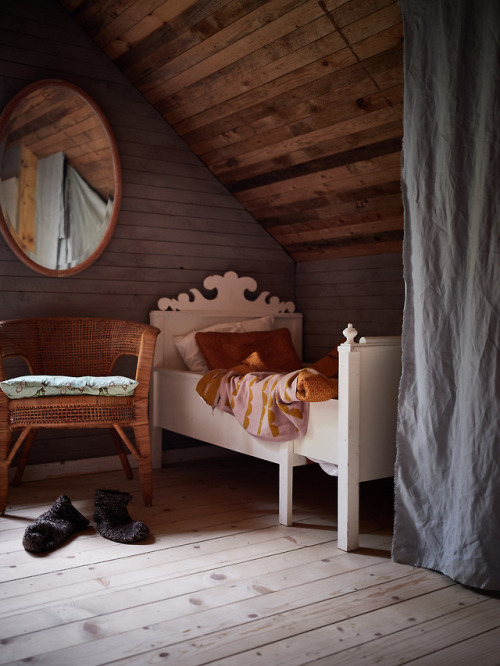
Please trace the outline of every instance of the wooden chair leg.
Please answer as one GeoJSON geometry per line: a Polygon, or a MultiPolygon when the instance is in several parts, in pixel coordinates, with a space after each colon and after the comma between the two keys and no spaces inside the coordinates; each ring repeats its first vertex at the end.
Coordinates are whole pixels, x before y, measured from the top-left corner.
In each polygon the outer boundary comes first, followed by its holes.
{"type": "Polygon", "coordinates": [[[8,497],[9,475],[9,470],[10,464],[8,460],[2,459],[4,460],[0,460],[0,515],[4,515],[5,510],[7,505],[8,497]]]}
{"type": "Polygon", "coordinates": [[[1,451],[0,466],[0,515],[4,515],[8,500],[9,474],[10,466],[17,452],[25,444],[28,448],[27,452],[23,452],[20,463],[21,465],[21,471],[16,473],[16,477],[21,478],[36,432],[26,427],[20,434],[15,443],[11,445],[12,434],[9,431],[6,438],[6,432],[0,433],[1,438],[0,447],[1,451]]]}
{"type": "Polygon", "coordinates": [[[37,433],[37,429],[33,429],[27,436],[24,445],[12,483],[13,486],[18,486],[21,482],[22,477],[24,473],[25,468],[37,433]]]}
{"type": "Polygon", "coordinates": [[[133,426],[135,445],[129,439],[123,429],[119,424],[114,424],[114,427],[128,449],[134,456],[138,462],[139,468],[139,476],[142,494],[145,506],[151,506],[152,502],[152,459],[149,429],[149,424],[147,422],[133,426]]]}
{"type": "Polygon", "coordinates": [[[130,480],[133,478],[133,473],[131,468],[126,454],[124,450],[122,441],[120,437],[114,428],[110,428],[111,433],[114,441],[117,452],[127,479],[130,480]]]}

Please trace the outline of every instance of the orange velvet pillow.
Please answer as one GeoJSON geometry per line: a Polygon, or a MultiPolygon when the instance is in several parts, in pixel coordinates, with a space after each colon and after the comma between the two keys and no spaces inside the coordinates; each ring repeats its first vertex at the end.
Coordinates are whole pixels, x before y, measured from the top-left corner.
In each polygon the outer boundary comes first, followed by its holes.
{"type": "Polygon", "coordinates": [[[210,370],[215,369],[228,369],[232,368],[248,357],[254,352],[258,352],[261,360],[270,371],[277,372],[290,372],[302,368],[302,363],[293,345],[289,331],[286,327],[267,331],[245,332],[240,333],[212,332],[198,332],[195,337],[198,345],[205,359],[210,370]]]}

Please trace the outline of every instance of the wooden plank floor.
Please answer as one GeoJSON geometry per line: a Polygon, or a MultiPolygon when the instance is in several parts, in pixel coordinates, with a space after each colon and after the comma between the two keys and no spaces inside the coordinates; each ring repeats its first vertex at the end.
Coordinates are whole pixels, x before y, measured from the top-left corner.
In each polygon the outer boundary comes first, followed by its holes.
{"type": "Polygon", "coordinates": [[[155,474],[155,504],[147,509],[141,503],[137,480],[127,481],[121,472],[28,482],[11,489],[8,513],[0,519],[0,664],[27,663],[70,666],[99,664],[268,665],[414,664],[420,666],[500,663],[500,598],[463,587],[438,573],[391,562],[392,486],[385,481],[363,485],[361,549],[348,554],[336,549],[336,482],[314,465],[295,469],[295,522],[290,528],[277,524],[277,466],[239,456],[171,465],[155,474]],[[146,521],[153,533],[147,541],[134,545],[117,544],[101,537],[92,525],[49,554],[36,556],[23,551],[23,530],[64,492],[81,512],[92,520],[94,491],[98,488],[126,489],[134,495],[128,510],[133,518],[146,521]]]}

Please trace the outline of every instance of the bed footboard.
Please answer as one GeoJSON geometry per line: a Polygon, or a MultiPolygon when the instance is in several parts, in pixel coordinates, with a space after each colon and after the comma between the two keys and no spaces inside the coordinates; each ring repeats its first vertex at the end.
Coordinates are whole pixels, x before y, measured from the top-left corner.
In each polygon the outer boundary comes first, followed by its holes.
{"type": "Polygon", "coordinates": [[[396,431],[398,394],[401,371],[401,337],[384,337],[362,338],[358,344],[354,342],[357,332],[350,323],[344,331],[347,341],[338,347],[339,355],[339,401],[338,450],[338,548],[348,551],[357,549],[359,545],[359,483],[393,476],[396,452],[396,431]]]}
{"type": "Polygon", "coordinates": [[[338,548],[352,551],[359,545],[359,482],[392,476],[395,462],[397,397],[401,370],[401,341],[399,337],[362,338],[359,343],[353,342],[358,332],[349,324],[345,330],[346,342],[339,346],[339,399],[311,405],[308,432],[303,438],[285,443],[273,443],[249,435],[232,415],[210,408],[196,392],[196,385],[201,376],[187,370],[173,343],[174,336],[187,334],[210,326],[273,314],[276,327],[286,326],[300,356],[302,337],[302,316],[294,312],[294,303],[285,303],[263,291],[257,299],[247,300],[246,291],[255,291],[256,283],[252,278],[241,278],[230,271],[223,276],[211,276],[204,281],[205,289],[218,291],[216,298],[206,298],[196,289],[191,290],[191,296],[181,293],[177,299],[161,298],[158,311],[151,312],[150,321],[161,330],[156,350],[152,392],[152,443],[154,468],[162,465],[162,429],[168,430],[235,451],[279,464],[279,522],[287,526],[292,523],[293,468],[311,460],[322,461],[336,467],[338,478],[338,548]]]}

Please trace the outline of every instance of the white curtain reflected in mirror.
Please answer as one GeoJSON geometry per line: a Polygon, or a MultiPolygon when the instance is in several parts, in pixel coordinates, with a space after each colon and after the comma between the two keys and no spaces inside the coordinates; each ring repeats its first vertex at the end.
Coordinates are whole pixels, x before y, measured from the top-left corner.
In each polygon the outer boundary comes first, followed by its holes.
{"type": "Polygon", "coordinates": [[[29,86],[15,97],[4,111],[0,119],[0,223],[5,239],[16,255],[33,269],[48,275],[68,275],[81,271],[95,261],[109,241],[117,219],[121,190],[120,169],[116,144],[106,120],[94,102],[82,91],[70,84],[56,80],[46,80],[29,86]]]}

